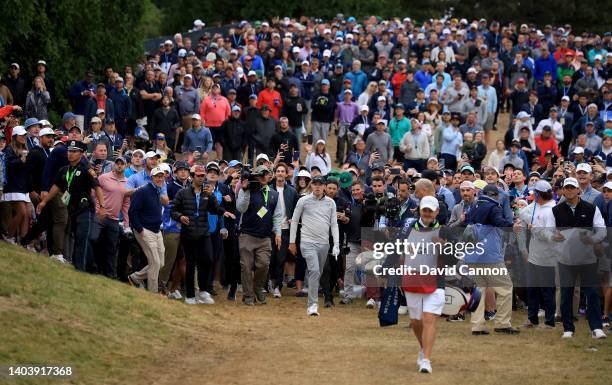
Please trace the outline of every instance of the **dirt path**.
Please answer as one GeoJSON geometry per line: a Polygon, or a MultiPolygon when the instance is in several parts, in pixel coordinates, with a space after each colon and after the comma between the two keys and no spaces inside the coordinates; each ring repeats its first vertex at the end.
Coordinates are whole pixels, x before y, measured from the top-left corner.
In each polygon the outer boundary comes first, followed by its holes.
{"type": "MultiPolygon", "coordinates": [[[[548,383],[589,384],[607,383],[610,373],[610,359],[612,350],[607,342],[593,342],[586,330],[586,322],[580,319],[578,337],[570,343],[559,338],[560,331],[525,331],[519,336],[494,335],[481,337],[471,337],[469,323],[451,323],[440,321],[433,361],[433,376],[420,375],[416,370],[417,343],[408,327],[408,317],[402,317],[399,327],[379,328],[375,310],[366,309],[363,302],[321,310],[321,317],[306,317],[306,299],[289,296],[278,300],[271,299],[266,306],[247,307],[238,302],[230,303],[221,298],[215,306],[194,308],[202,314],[202,324],[207,326],[206,330],[193,330],[193,337],[181,345],[185,348],[169,350],[149,372],[153,384],[267,384],[271,383],[357,385],[364,384],[404,384],[412,382],[429,384],[474,383],[518,384],[523,385],[548,383]],[[587,351],[593,344],[598,348],[598,352],[587,351]]],[[[513,323],[519,324],[527,318],[525,313],[515,313],[513,323]]]]}

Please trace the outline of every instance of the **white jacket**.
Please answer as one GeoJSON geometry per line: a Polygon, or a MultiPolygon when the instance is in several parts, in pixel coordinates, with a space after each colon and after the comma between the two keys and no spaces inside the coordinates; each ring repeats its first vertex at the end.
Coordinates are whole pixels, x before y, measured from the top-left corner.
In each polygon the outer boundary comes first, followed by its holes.
{"type": "Polygon", "coordinates": [[[533,202],[521,210],[519,214],[524,230],[532,223],[531,235],[532,235],[529,245],[528,262],[540,266],[546,266],[551,267],[557,265],[556,246],[557,242],[552,239],[556,225],[555,219],[552,210],[556,203],[552,200],[542,205],[538,205],[533,202]]]}
{"type": "Polygon", "coordinates": [[[305,165],[310,172],[311,167],[316,166],[320,169],[323,176],[327,175],[331,169],[332,165],[331,159],[328,153],[317,155],[313,151],[307,155],[305,165]]]}

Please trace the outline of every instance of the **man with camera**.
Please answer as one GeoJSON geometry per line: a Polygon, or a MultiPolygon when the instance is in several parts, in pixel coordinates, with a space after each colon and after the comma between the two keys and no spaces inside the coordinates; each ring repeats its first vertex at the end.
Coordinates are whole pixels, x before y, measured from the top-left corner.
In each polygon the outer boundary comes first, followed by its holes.
{"type": "Polygon", "coordinates": [[[278,204],[279,196],[278,192],[270,188],[267,183],[267,175],[271,172],[263,165],[255,168],[252,173],[242,173],[241,188],[238,193],[236,208],[241,214],[239,245],[241,272],[241,280],[243,287],[244,301],[245,305],[254,305],[256,299],[262,304],[266,304],[266,298],[263,290],[268,274],[271,252],[271,244],[270,237],[275,233],[275,243],[277,248],[281,246],[281,225],[283,218],[282,207],[278,204]]]}
{"type": "Polygon", "coordinates": [[[296,256],[297,250],[295,241],[299,224],[301,220],[301,236],[300,247],[302,255],[306,261],[308,269],[308,304],[307,315],[312,316],[318,316],[318,292],[321,270],[325,265],[329,249],[329,234],[331,229],[333,240],[332,254],[336,259],[340,252],[339,241],[339,232],[336,213],[336,203],[324,194],[325,184],[325,177],[317,176],[312,179],[311,184],[312,193],[299,200],[293,213],[290,237],[289,251],[296,256]]]}

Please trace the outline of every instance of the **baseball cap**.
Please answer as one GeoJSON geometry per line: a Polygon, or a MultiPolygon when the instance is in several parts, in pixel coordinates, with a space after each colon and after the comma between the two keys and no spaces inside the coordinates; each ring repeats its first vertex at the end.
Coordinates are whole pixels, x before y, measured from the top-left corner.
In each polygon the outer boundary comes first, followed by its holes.
{"type": "Polygon", "coordinates": [[[324,79],[321,81],[321,85],[330,85],[330,81],[328,79],[324,79]]]}
{"type": "Polygon", "coordinates": [[[521,111],[517,114],[517,118],[520,119],[525,118],[529,118],[530,116],[530,114],[525,111],[521,111]]]}
{"type": "Polygon", "coordinates": [[[563,183],[563,187],[570,186],[572,186],[576,188],[579,188],[579,184],[576,178],[571,177],[567,177],[569,178],[564,179],[563,183]]]}
{"type": "Polygon", "coordinates": [[[213,161],[206,163],[206,170],[207,172],[213,170],[217,171],[218,173],[220,172],[220,168],[218,163],[213,161]]]}
{"type": "Polygon", "coordinates": [[[123,162],[124,164],[128,164],[127,163],[126,159],[122,156],[117,156],[119,157],[116,157],[114,162],[117,163],[119,161],[123,162]]]}
{"type": "Polygon", "coordinates": [[[419,207],[421,210],[426,208],[435,211],[440,208],[439,207],[439,203],[437,199],[435,197],[431,196],[425,196],[420,200],[419,207]]]}
{"type": "Polygon", "coordinates": [[[150,175],[153,176],[160,174],[164,174],[164,170],[160,167],[157,167],[153,168],[150,175]]]}
{"type": "Polygon", "coordinates": [[[487,184],[482,190],[483,194],[490,196],[494,196],[499,195],[499,191],[497,187],[493,184],[487,184]]]}
{"type": "Polygon", "coordinates": [[[464,171],[468,171],[472,174],[476,173],[475,172],[474,168],[470,165],[468,164],[461,167],[460,172],[463,173],[464,171]]]}
{"type": "Polygon", "coordinates": [[[480,190],[484,189],[484,186],[485,188],[487,184],[484,180],[480,179],[478,179],[473,182],[475,188],[479,189],[480,190]]]}
{"type": "Polygon", "coordinates": [[[268,154],[261,153],[263,154],[259,154],[256,158],[256,162],[262,159],[268,162],[270,161],[268,156],[266,155],[268,154]]]}
{"type": "Polygon", "coordinates": [[[164,134],[160,132],[161,133],[157,133],[156,135],[156,139],[161,140],[165,140],[166,136],[165,138],[165,134],[164,134]]]}
{"type": "Polygon", "coordinates": [[[27,133],[24,127],[20,125],[18,126],[13,127],[12,132],[12,136],[19,136],[26,135],[27,133]]]}
{"type": "Polygon", "coordinates": [[[574,148],[573,153],[576,154],[584,154],[584,148],[579,146],[578,146],[574,148]]]}
{"type": "Polygon", "coordinates": [[[612,181],[609,181],[604,184],[603,188],[606,189],[612,190],[612,181]]]}
{"type": "Polygon", "coordinates": [[[194,119],[201,120],[201,118],[199,114],[192,114],[191,119],[192,117],[192,121],[194,119]]]}
{"type": "Polygon", "coordinates": [[[100,118],[96,116],[94,116],[93,118],[92,116],[90,123],[100,123],[102,122],[100,118]]]}
{"type": "Polygon", "coordinates": [[[313,184],[317,183],[320,184],[324,184],[325,182],[325,177],[321,176],[316,176],[312,178],[311,183],[313,184]]]}
{"type": "Polygon", "coordinates": [[[542,192],[550,192],[552,191],[552,187],[548,181],[540,179],[534,185],[534,190],[542,192]]]}
{"type": "Polygon", "coordinates": [[[39,132],[39,136],[43,137],[41,136],[51,135],[55,136],[55,133],[53,129],[48,127],[46,127],[40,130],[42,131],[39,132]]]}
{"type": "Polygon", "coordinates": [[[588,173],[592,173],[592,169],[590,165],[587,163],[579,163],[576,168],[576,172],[578,172],[583,171],[588,173]]]}
{"type": "Polygon", "coordinates": [[[153,151],[147,151],[149,152],[145,153],[144,158],[146,160],[150,158],[157,157],[159,160],[160,156],[160,155],[153,151]]]}
{"type": "Polygon", "coordinates": [[[247,74],[247,76],[257,76],[256,72],[252,70],[250,70],[247,74]]]}
{"type": "Polygon", "coordinates": [[[137,149],[132,152],[132,156],[136,154],[136,153],[140,153],[143,158],[145,157],[145,152],[141,149],[137,149]]]}
{"type": "Polygon", "coordinates": [[[240,106],[236,105],[235,104],[232,108],[232,112],[236,112],[234,111],[240,112],[241,110],[240,106]]]}
{"type": "Polygon", "coordinates": [[[570,99],[569,96],[564,96],[560,99],[563,100],[568,101],[569,103],[570,99]]]}
{"type": "Polygon", "coordinates": [[[467,181],[463,181],[460,185],[460,189],[463,189],[467,188],[471,189],[475,189],[475,186],[473,182],[469,181],[465,180],[467,181]]]}
{"type": "Polygon", "coordinates": [[[74,140],[73,140],[69,142],[67,148],[68,151],[79,151],[84,152],[86,148],[86,146],[83,142],[74,140]]]}
{"type": "Polygon", "coordinates": [[[183,161],[176,161],[174,165],[176,170],[182,169],[186,169],[189,170],[189,166],[187,162],[183,161]]]}
{"type": "Polygon", "coordinates": [[[64,122],[71,119],[76,119],[76,115],[71,112],[65,112],[63,115],[63,120],[64,122]]]}
{"type": "Polygon", "coordinates": [[[365,104],[360,107],[360,111],[369,111],[369,109],[368,105],[365,104]]]}
{"type": "Polygon", "coordinates": [[[242,166],[242,163],[240,161],[236,160],[230,160],[228,163],[228,167],[235,167],[239,165],[242,166]]]}

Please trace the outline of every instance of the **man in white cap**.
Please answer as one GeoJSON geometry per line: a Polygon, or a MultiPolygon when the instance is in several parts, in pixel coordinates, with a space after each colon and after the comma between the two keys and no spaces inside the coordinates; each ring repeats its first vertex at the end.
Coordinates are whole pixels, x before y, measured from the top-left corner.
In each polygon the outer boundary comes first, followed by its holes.
{"type": "Polygon", "coordinates": [[[593,203],[596,198],[601,194],[601,192],[593,188],[591,184],[593,178],[592,171],[592,167],[587,163],[579,163],[576,168],[576,178],[579,184],[579,187],[581,191],[581,199],[590,203],[593,203]]]}
{"type": "Polygon", "coordinates": [[[164,253],[165,251],[161,229],[162,219],[161,189],[166,186],[165,179],[165,173],[160,167],[156,167],[151,170],[151,179],[141,188],[136,191],[132,196],[128,212],[130,225],[139,244],[146,255],[148,263],[144,268],[129,275],[128,280],[131,285],[138,286],[146,279],[148,291],[158,293],[158,277],[160,268],[164,265],[164,253]]]}
{"type": "MultiPolygon", "coordinates": [[[[152,181],[152,170],[158,166],[160,155],[152,151],[148,151],[144,156],[144,168],[140,171],[132,175],[128,178],[127,189],[137,189],[142,187],[146,185],[152,181]]],[[[160,199],[163,205],[167,205],[169,202],[166,185],[165,183],[161,186],[160,195],[160,199]]]]}
{"type": "Polygon", "coordinates": [[[532,328],[539,325],[538,311],[542,308],[545,312],[544,328],[555,328],[555,267],[557,263],[555,230],[556,224],[552,210],[555,205],[552,187],[546,180],[538,180],[535,184],[533,189],[534,201],[525,208],[521,210],[519,215],[522,228],[530,232],[531,236],[527,255],[522,258],[527,257],[527,283],[528,309],[528,322],[522,326],[532,328]]]}
{"type": "Polygon", "coordinates": [[[580,277],[581,294],[586,297],[587,305],[587,320],[594,339],[607,338],[602,329],[602,323],[599,293],[598,270],[598,263],[594,248],[606,238],[606,225],[598,208],[585,200],[581,199],[580,184],[576,178],[570,177],[564,180],[563,189],[564,201],[552,208],[556,227],[561,230],[556,232],[552,239],[562,244],[557,248],[558,254],[559,285],[561,289],[561,301],[560,308],[564,331],[562,338],[572,338],[575,332],[573,306],[574,287],[578,277],[580,277]]]}
{"type": "MultiPolygon", "coordinates": [[[[420,345],[417,361],[420,373],[432,373],[431,358],[436,332],[436,322],[441,313],[445,303],[444,274],[432,275],[418,275],[423,268],[431,269],[439,267],[439,256],[435,252],[436,248],[428,247],[426,251],[404,259],[404,264],[415,273],[410,275],[406,274],[402,276],[402,288],[405,294],[412,329],[420,345]]],[[[424,196],[419,202],[419,218],[413,220],[407,224],[403,231],[402,238],[406,238],[407,242],[411,244],[437,244],[444,241],[440,238],[440,226],[436,219],[439,212],[439,203],[436,197],[430,196],[424,196]]]]}
{"type": "Polygon", "coordinates": [[[457,226],[462,224],[465,220],[466,216],[473,208],[476,202],[476,188],[473,182],[468,180],[464,180],[459,187],[462,200],[458,203],[452,208],[451,213],[450,219],[447,226],[457,226]]]}

